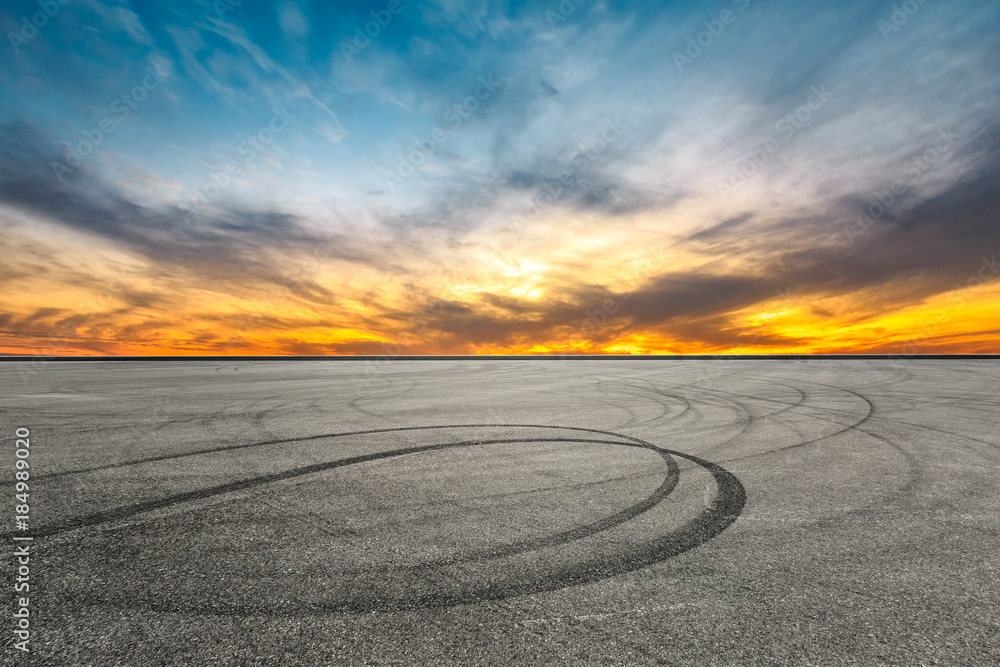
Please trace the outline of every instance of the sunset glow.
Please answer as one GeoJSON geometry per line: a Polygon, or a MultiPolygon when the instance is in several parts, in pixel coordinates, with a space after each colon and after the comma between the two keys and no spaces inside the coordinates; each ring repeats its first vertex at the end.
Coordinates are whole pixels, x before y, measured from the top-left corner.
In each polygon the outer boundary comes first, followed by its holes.
{"type": "MultiPolygon", "coordinates": [[[[701,3],[581,3],[564,16],[556,4],[484,8],[452,3],[407,3],[362,49],[352,41],[374,4],[242,3],[221,14],[212,2],[171,5],[69,3],[38,35],[5,53],[0,104],[0,353],[14,355],[353,354],[540,354],[995,353],[1000,335],[1000,160],[999,8],[992,2],[925,3],[896,31],[880,27],[893,8],[855,2],[822,6],[737,0],[710,7],[701,3]],[[724,6],[735,17],[694,56],[687,49],[724,6]]],[[[18,30],[27,6],[0,12],[4,33],[18,30]]]]}

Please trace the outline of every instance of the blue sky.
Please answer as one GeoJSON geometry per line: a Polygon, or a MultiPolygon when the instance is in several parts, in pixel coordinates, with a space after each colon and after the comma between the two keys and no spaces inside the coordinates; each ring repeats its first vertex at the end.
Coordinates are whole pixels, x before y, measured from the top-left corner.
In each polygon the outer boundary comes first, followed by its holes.
{"type": "MultiPolygon", "coordinates": [[[[21,346],[61,326],[60,335],[96,351],[190,339],[221,346],[237,314],[260,310],[261,292],[285,294],[254,332],[272,349],[315,350],[318,330],[343,329],[325,351],[364,350],[404,335],[406,310],[451,303],[455,312],[407,339],[430,351],[551,347],[595,304],[638,291],[634,311],[596,333],[581,349],[604,349],[619,340],[658,339],[662,349],[737,345],[748,313],[791,285],[805,296],[798,334],[767,330],[753,344],[814,345],[823,328],[802,313],[830,313],[842,329],[945,294],[997,246],[996,181],[1000,9],[990,2],[825,3],[737,1],[727,2],[260,2],[110,3],[54,0],[36,33],[23,27],[41,12],[38,3],[8,2],[0,14],[5,39],[0,96],[0,213],[9,247],[31,247],[39,256],[66,257],[76,242],[93,250],[91,266],[55,260],[43,266],[52,291],[67,294],[42,306],[54,312],[41,318],[10,297],[7,334],[21,346]],[[72,318],[70,288],[99,292],[109,273],[126,272],[138,297],[88,310],[90,333],[72,318]],[[621,269],[652,248],[669,259],[626,288],[621,269]],[[280,262],[307,267],[294,280],[273,267],[280,262]],[[887,207],[870,207],[895,185],[899,193],[887,207]],[[205,308],[192,312],[184,305],[200,298],[205,308]]],[[[11,280],[24,278],[28,264],[8,269],[11,280]]],[[[43,290],[36,275],[20,294],[43,290]]]]}

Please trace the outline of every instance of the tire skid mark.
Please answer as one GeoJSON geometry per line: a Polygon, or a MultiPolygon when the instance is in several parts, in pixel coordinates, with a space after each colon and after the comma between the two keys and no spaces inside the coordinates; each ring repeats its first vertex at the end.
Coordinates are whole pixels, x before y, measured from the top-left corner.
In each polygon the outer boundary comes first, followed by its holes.
{"type": "MultiPolygon", "coordinates": [[[[668,467],[668,472],[663,482],[650,496],[639,502],[601,520],[541,538],[523,540],[507,544],[498,548],[488,549],[458,558],[438,561],[430,561],[426,564],[439,566],[499,559],[526,552],[559,545],[585,538],[624,523],[655,507],[673,491],[679,481],[680,470],[677,464],[667,451],[654,446],[649,446],[662,456],[668,467]]],[[[601,442],[605,444],[625,444],[611,441],[581,440],[579,442],[601,442]]]]}
{"type": "MultiPolygon", "coordinates": [[[[868,405],[868,412],[862,419],[833,433],[810,440],[780,448],[736,458],[722,459],[720,463],[730,463],[754,458],[818,443],[823,440],[836,436],[848,431],[853,430],[876,439],[897,452],[906,462],[908,470],[908,478],[906,484],[884,497],[885,502],[894,502],[902,496],[910,495],[922,477],[919,471],[918,461],[913,455],[891,440],[863,426],[873,419],[883,419],[877,415],[877,408],[871,399],[857,391],[810,380],[799,380],[808,383],[851,394],[863,400],[868,405]]],[[[825,525],[841,522],[851,517],[868,513],[866,509],[847,510],[836,517],[824,517],[809,525],[825,525]]],[[[840,425],[844,425],[836,420],[812,415],[802,415],[814,419],[818,419],[840,425]]],[[[787,381],[792,381],[787,378],[778,378],[787,381]]]]}
{"type": "MultiPolygon", "coordinates": [[[[171,506],[175,504],[208,498],[217,495],[255,487],[260,485],[358,463],[415,453],[480,444],[497,444],[503,442],[534,442],[538,439],[511,439],[474,440],[413,447],[352,457],[308,465],[279,473],[263,475],[187,492],[93,514],[47,528],[40,529],[35,535],[45,536],[171,506]]],[[[547,438],[545,442],[598,442],[639,447],[662,452],[667,451],[640,439],[625,435],[594,429],[560,426],[521,424],[469,424],[411,427],[400,427],[308,436],[290,439],[221,447],[195,452],[152,457],[139,461],[125,462],[89,469],[56,473],[45,476],[49,478],[121,467],[154,461],[170,460],[214,452],[320,439],[406,431],[464,428],[529,428],[582,431],[623,439],[629,442],[615,442],[569,438],[547,438]]],[[[671,461],[667,466],[671,471],[676,464],[671,461]]]]}
{"type": "MultiPolygon", "coordinates": [[[[607,393],[635,398],[637,397],[647,401],[657,406],[660,410],[659,414],[647,418],[641,421],[636,421],[637,417],[633,414],[633,417],[627,426],[634,427],[654,422],[668,416],[671,411],[671,406],[666,402],[641,391],[623,391],[621,388],[629,386],[622,383],[609,382],[604,378],[595,377],[594,379],[599,391],[605,386],[612,387],[607,393]]],[[[664,421],[667,422],[677,418],[683,414],[690,406],[686,406],[679,414],[671,416],[664,421]]]]}
{"type": "Polygon", "coordinates": [[[985,440],[971,436],[931,426],[898,420],[892,418],[893,423],[912,428],[915,430],[929,430],[937,432],[966,440],[984,444],[993,448],[1000,448],[1000,443],[985,440]]]}
{"type": "Polygon", "coordinates": [[[397,398],[411,391],[417,386],[417,382],[409,378],[385,378],[390,384],[384,389],[375,389],[371,392],[360,395],[351,400],[347,405],[355,411],[369,416],[383,418],[387,416],[383,413],[377,413],[361,407],[360,403],[372,400],[377,400],[384,401],[397,398]],[[393,386],[397,379],[410,382],[410,386],[404,389],[399,389],[393,386]]]}
{"type": "MultiPolygon", "coordinates": [[[[813,445],[851,430],[857,430],[873,416],[875,408],[874,404],[867,398],[853,391],[844,389],[844,390],[861,398],[868,406],[868,412],[859,420],[852,424],[846,424],[830,418],[813,415],[802,415],[809,418],[828,422],[843,427],[836,431],[808,440],[777,448],[733,458],[723,459],[719,462],[729,463],[745,460],[808,446],[813,445]]],[[[810,383],[837,389],[838,388],[810,381],[810,383]]]]}
{"type": "Polygon", "coordinates": [[[772,417],[803,406],[804,402],[809,398],[806,393],[791,385],[761,379],[757,380],[792,389],[799,394],[799,399],[792,403],[781,400],[755,396],[747,396],[733,392],[703,388],[696,388],[695,390],[709,393],[720,398],[722,394],[747,400],[774,403],[785,406],[774,411],[757,416],[751,415],[745,406],[737,400],[725,398],[721,399],[740,407],[752,421],[756,421],[772,417]]]}
{"type": "MultiPolygon", "coordinates": [[[[525,394],[541,394],[545,396],[560,396],[570,398],[576,401],[583,400],[603,404],[628,415],[627,421],[622,424],[615,424],[614,427],[620,429],[632,426],[636,417],[630,410],[623,406],[606,400],[589,396],[585,396],[567,391],[560,391],[533,389],[532,388],[524,389],[512,386],[504,388],[508,391],[514,391],[525,394]]],[[[514,424],[505,424],[508,426],[518,426],[514,424]]]]}
{"type": "MultiPolygon", "coordinates": [[[[501,600],[513,597],[548,592],[591,583],[642,569],[695,548],[709,541],[734,523],[745,507],[747,498],[745,489],[736,476],[720,466],[695,456],[672,450],[660,448],[671,455],[687,459],[706,469],[716,481],[717,492],[710,505],[698,516],[675,530],[636,546],[630,553],[585,559],[561,570],[557,575],[534,580],[523,578],[515,582],[491,582],[468,590],[446,591],[440,588],[432,594],[416,598],[383,599],[366,597],[342,602],[317,605],[324,612],[360,613],[400,611],[427,608],[437,608],[501,600]]],[[[413,572],[429,566],[415,566],[413,572]]]]}
{"type": "Polygon", "coordinates": [[[738,405],[746,416],[741,425],[741,431],[723,441],[708,447],[700,453],[716,451],[722,447],[726,446],[745,434],[749,428],[764,419],[768,419],[801,406],[808,398],[807,394],[791,385],[758,378],[750,378],[793,389],[801,395],[796,403],[788,403],[784,401],[754,397],[754,400],[760,400],[773,402],[786,406],[773,412],[758,416],[751,415],[749,411],[739,401],[719,396],[725,394],[739,398],[747,398],[742,395],[724,391],[698,387],[691,387],[696,391],[706,393],[728,405],[738,405]]]}
{"type": "Polygon", "coordinates": [[[412,447],[351,457],[294,468],[286,471],[253,477],[155,499],[95,513],[48,527],[36,529],[33,536],[45,537],[81,528],[126,518],[155,510],[166,509],[175,505],[257,487],[263,485],[351,465],[412,454],[476,445],[537,442],[590,442],[639,447],[644,446],[639,444],[569,438],[548,438],[544,439],[517,438],[462,441],[412,447]]]}
{"type": "Polygon", "coordinates": [[[692,403],[688,398],[681,395],[674,395],[658,390],[650,381],[643,378],[626,377],[625,379],[648,383],[655,396],[644,393],[642,388],[625,382],[607,378],[599,378],[599,384],[607,384],[618,389],[619,393],[629,396],[639,396],[660,405],[664,410],[660,415],[647,419],[631,426],[639,426],[654,422],[663,417],[668,417],[662,423],[669,423],[680,419],[692,409],[692,403]],[[670,399],[683,405],[681,411],[676,414],[670,414],[673,407],[671,403],[661,399],[670,399]],[[632,389],[635,391],[622,391],[622,388],[632,389]]]}
{"type": "MultiPolygon", "coordinates": [[[[859,421],[836,432],[813,440],[738,458],[721,460],[722,463],[731,463],[735,461],[750,459],[813,444],[851,430],[864,434],[881,442],[897,452],[906,463],[908,470],[907,483],[882,498],[886,502],[895,502],[902,496],[911,495],[915,487],[922,479],[917,459],[912,454],[890,439],[863,427],[870,419],[877,418],[875,405],[870,398],[856,391],[810,380],[800,380],[809,383],[852,394],[863,400],[869,407],[868,413],[859,421]]],[[[851,517],[866,514],[870,511],[864,508],[845,511],[833,517],[822,517],[808,525],[816,526],[843,522],[851,517]]],[[[832,423],[841,424],[833,420],[826,419],[832,423]]],[[[824,419],[819,417],[809,416],[816,419],[824,419]]]]}
{"type": "MultiPolygon", "coordinates": [[[[550,571],[521,570],[507,578],[484,577],[466,572],[464,585],[439,586],[429,593],[396,595],[396,589],[383,597],[351,587],[346,599],[317,601],[301,609],[269,608],[270,616],[338,613],[392,612],[411,609],[445,607],[543,592],[594,582],[640,569],[690,550],[708,542],[735,522],[743,510],[747,500],[746,491],[736,476],[718,465],[696,456],[660,447],[631,436],[588,428],[524,424],[495,426],[581,431],[611,436],[612,440],[573,437],[482,439],[411,447],[342,459],[209,488],[92,515],[35,534],[43,536],[107,522],[179,503],[339,467],[411,454],[480,445],[543,442],[592,443],[645,448],[658,453],[668,465],[667,474],[661,486],[647,499],[602,520],[533,541],[521,541],[493,550],[484,550],[469,557],[445,562],[426,562],[407,569],[419,581],[447,572],[447,567],[514,556],[529,551],[557,546],[594,535],[620,524],[650,509],[665,498],[676,485],[680,471],[673,457],[684,458],[710,472],[718,489],[709,506],[675,530],[603,556],[591,556],[550,571]]],[[[213,604],[205,613],[221,616],[260,615],[260,609],[246,608],[241,600],[228,604],[213,604]]],[[[468,424],[386,429],[377,432],[453,428],[483,428],[491,425],[468,424]]],[[[137,605],[153,611],[178,611],[159,599],[143,601],[137,605]]],[[[136,607],[137,600],[129,599],[129,606],[136,607]]],[[[125,529],[129,526],[116,526],[108,530],[125,529]]]]}

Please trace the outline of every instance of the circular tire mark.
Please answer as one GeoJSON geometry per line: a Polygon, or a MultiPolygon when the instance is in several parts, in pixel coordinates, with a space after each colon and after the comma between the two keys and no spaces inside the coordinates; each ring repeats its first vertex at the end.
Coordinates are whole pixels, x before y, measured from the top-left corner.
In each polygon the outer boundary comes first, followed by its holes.
{"type": "MultiPolygon", "coordinates": [[[[490,427],[546,429],[597,434],[614,438],[552,437],[486,438],[413,446],[323,462],[151,500],[84,516],[38,530],[37,538],[129,518],[150,511],[347,466],[415,454],[482,445],[555,442],[594,443],[643,448],[659,453],[668,468],[663,482],[649,497],[606,518],[561,532],[447,560],[394,568],[376,568],[376,574],[383,578],[376,591],[371,587],[332,590],[329,597],[319,590],[290,613],[345,612],[354,613],[450,606],[544,592],[593,582],[643,568],[695,548],[714,538],[735,521],[746,504],[745,488],[733,474],[718,465],[692,455],[667,449],[634,437],[593,429],[544,425],[486,425],[467,424],[387,429],[327,435],[332,438],[381,432],[490,427]],[[609,552],[593,552],[567,563],[560,552],[522,564],[528,552],[552,548],[601,533],[643,514],[663,501],[675,488],[681,475],[673,456],[687,459],[708,471],[714,479],[718,490],[709,507],[680,527],[636,544],[618,545],[609,552]],[[485,561],[498,562],[495,571],[469,565],[485,561]],[[502,565],[511,571],[504,575],[502,565]]],[[[176,611],[180,610],[150,589],[141,598],[118,601],[152,609],[176,611]]],[[[245,601],[234,599],[212,601],[210,613],[236,615],[260,612],[245,608],[245,601]]],[[[126,540],[131,526],[115,526],[111,531],[126,540]]],[[[182,609],[189,612],[200,603],[188,602],[182,609]]]]}

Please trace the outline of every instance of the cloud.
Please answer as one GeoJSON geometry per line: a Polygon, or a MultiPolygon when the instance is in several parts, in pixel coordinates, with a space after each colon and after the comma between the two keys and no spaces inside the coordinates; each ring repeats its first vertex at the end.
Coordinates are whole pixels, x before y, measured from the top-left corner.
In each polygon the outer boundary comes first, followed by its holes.
{"type": "Polygon", "coordinates": [[[86,0],[85,5],[98,14],[107,25],[123,31],[136,43],[146,46],[153,46],[153,40],[140,17],[134,12],[124,7],[110,7],[92,0],[86,0]]]}
{"type": "Polygon", "coordinates": [[[289,0],[281,4],[278,10],[279,23],[288,40],[294,42],[306,39],[309,33],[309,24],[301,9],[296,2],[289,0]]]}
{"type": "Polygon", "coordinates": [[[722,237],[728,236],[731,232],[749,222],[754,216],[754,212],[746,212],[735,217],[730,218],[708,228],[691,235],[686,239],[689,241],[712,241],[722,237]]]}
{"type": "MultiPolygon", "coordinates": [[[[810,345],[810,338],[928,302],[976,275],[982,258],[1000,250],[1000,152],[997,8],[985,2],[928,3],[888,40],[874,26],[886,9],[857,2],[814,7],[792,2],[751,3],[682,70],[671,59],[718,11],[690,3],[584,3],[553,26],[543,5],[452,1],[407,5],[349,62],[338,47],[373,11],[363,3],[329,6],[284,0],[275,7],[242,4],[218,20],[210,3],[157,7],[92,6],[115,39],[105,45],[61,40],[75,6],[0,80],[13,91],[0,124],[0,199],[10,239],[33,220],[77,233],[116,262],[132,261],[149,280],[116,291],[115,304],[98,309],[87,331],[99,342],[115,327],[127,337],[152,337],[172,321],[200,345],[224,345],[200,327],[236,327],[233,304],[269,289],[284,294],[288,309],[255,319],[272,349],[317,350],[324,329],[358,329],[331,343],[338,350],[371,348],[379,336],[438,351],[543,345],[598,348],[645,336],[673,344],[785,346],[810,345]],[[59,180],[51,168],[66,152],[52,140],[95,126],[117,86],[126,87],[151,57],[171,61],[170,94],[146,106],[92,158],[59,180]],[[300,100],[286,135],[195,220],[185,220],[179,205],[196,180],[233,157],[253,114],[300,100]],[[622,281],[619,274],[654,238],[669,258],[640,280],[622,281]],[[178,322],[187,294],[212,291],[226,307],[199,303],[189,322],[178,322]],[[815,328],[745,327],[789,310],[815,328]],[[435,146],[408,175],[397,174],[399,162],[436,135],[435,146]],[[55,86],[45,72],[65,61],[67,84],[55,86]],[[617,309],[598,327],[590,316],[609,303],[617,309]],[[483,78],[499,83],[488,96],[480,94],[483,78]],[[139,323],[127,313],[159,313],[139,323]],[[940,148],[941,131],[956,137],[940,148]]],[[[96,285],[107,268],[68,261],[55,234],[47,258],[22,258],[0,269],[3,279],[77,289],[96,285]]],[[[73,322],[61,303],[42,299],[3,321],[24,331],[73,322]]],[[[934,344],[968,344],[956,334],[934,344]]]]}
{"type": "Polygon", "coordinates": [[[166,206],[155,208],[136,203],[85,165],[68,174],[60,185],[50,165],[60,157],[54,145],[35,127],[23,121],[0,126],[0,202],[125,249],[171,272],[185,272],[203,287],[215,286],[219,289],[237,290],[260,283],[282,286],[306,301],[329,304],[334,300],[333,292],[303,274],[318,264],[316,259],[379,264],[378,254],[358,239],[310,231],[295,214],[237,207],[213,209],[189,224],[178,207],[166,206]]]}

